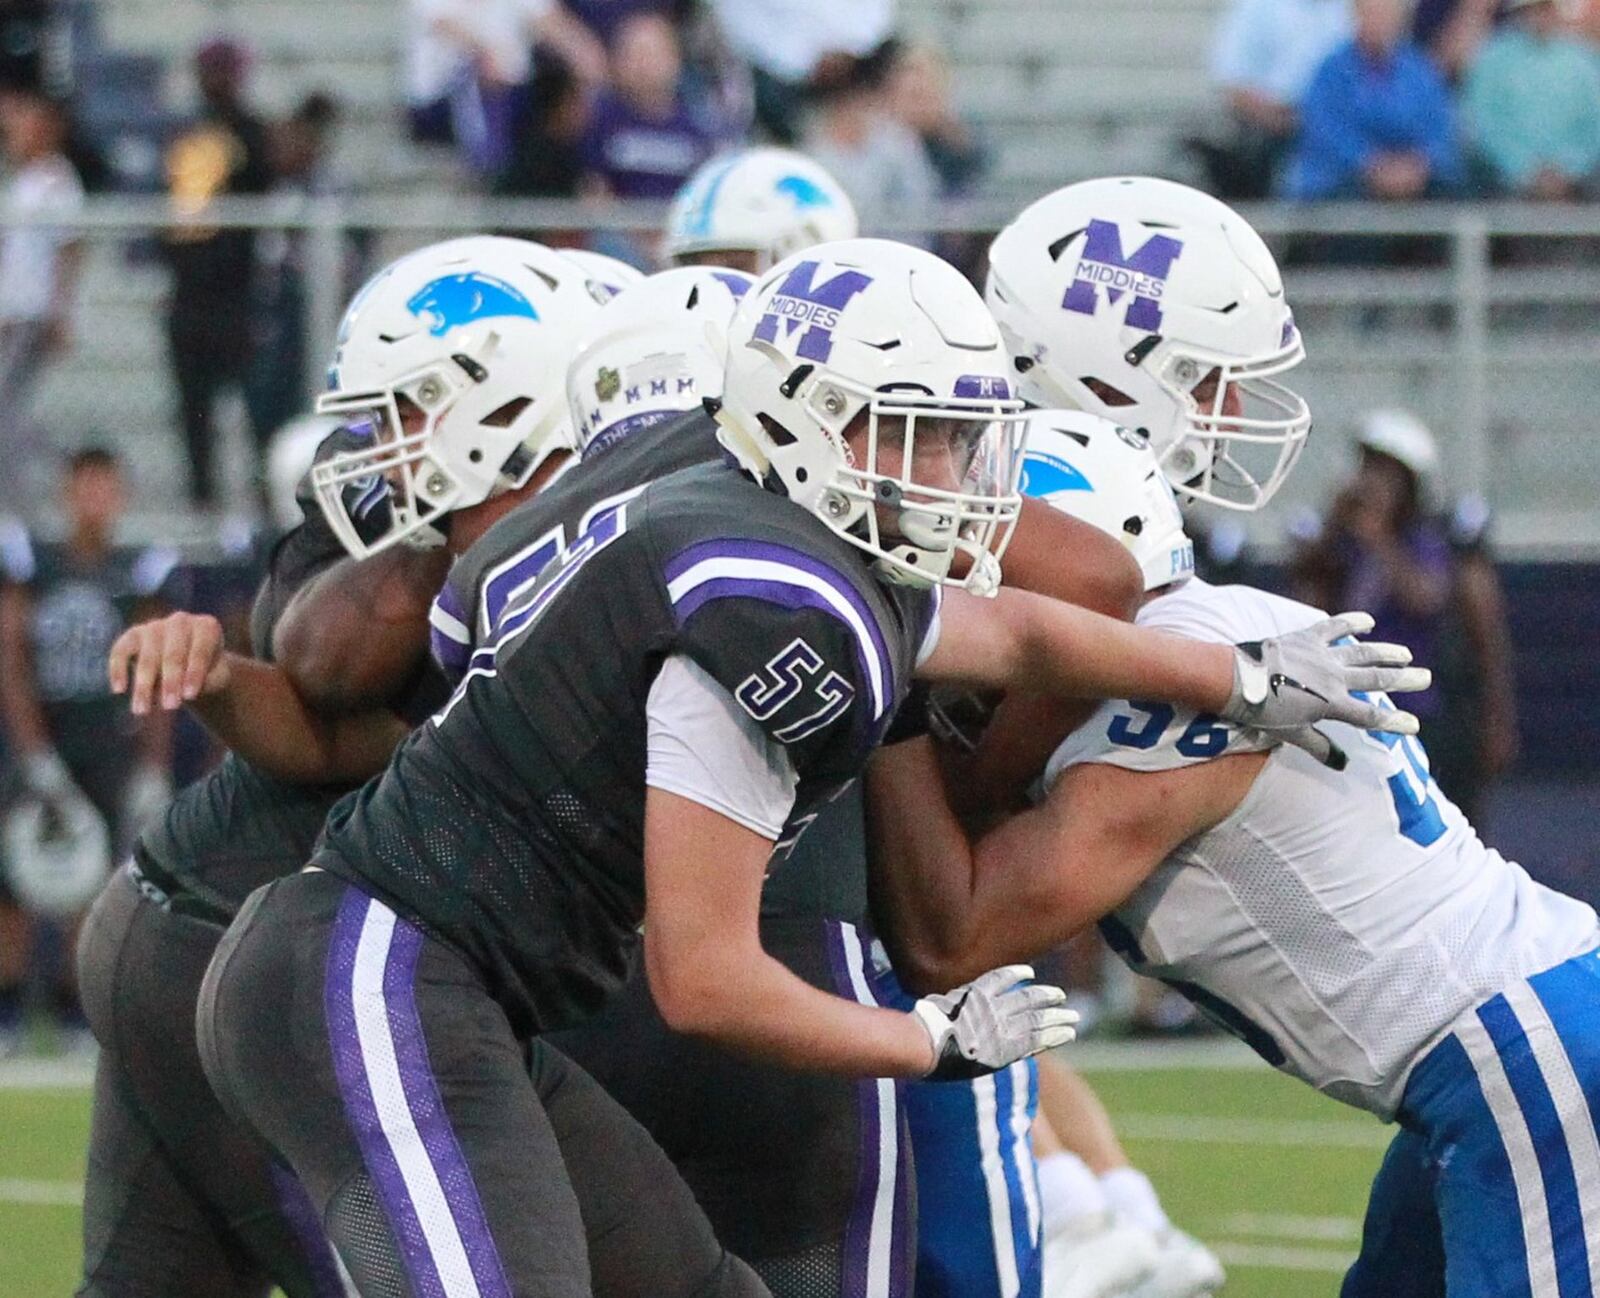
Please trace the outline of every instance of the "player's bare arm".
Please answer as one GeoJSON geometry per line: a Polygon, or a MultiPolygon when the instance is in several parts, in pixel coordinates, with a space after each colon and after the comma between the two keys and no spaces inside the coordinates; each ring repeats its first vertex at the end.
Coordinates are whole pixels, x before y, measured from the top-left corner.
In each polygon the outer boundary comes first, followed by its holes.
{"type": "Polygon", "coordinates": [[[420,550],[399,546],[363,560],[343,559],[300,588],[273,629],[273,654],[308,704],[327,714],[350,712],[383,704],[410,675],[427,652],[429,607],[447,573],[451,555],[446,549],[420,550]]]}
{"type": "Polygon", "coordinates": [[[1033,974],[1025,965],[992,970],[948,996],[928,996],[908,1013],[859,1005],[810,986],[761,949],[758,928],[760,893],[773,841],[700,804],[659,788],[647,792],[645,828],[646,916],[644,924],[645,969],[664,1020],[677,1031],[702,1036],[784,1067],[856,1075],[913,1077],[959,1074],[965,1063],[992,1068],[998,1061],[1071,1041],[1076,1014],[1062,1007],[1064,995],[1058,988],[1020,985],[1033,974]]]}
{"type": "Polygon", "coordinates": [[[910,989],[950,985],[998,963],[1031,958],[1063,942],[1119,906],[1180,843],[1223,820],[1243,799],[1268,755],[1240,754],[1165,772],[1136,772],[1105,764],[1083,763],[1066,769],[1041,805],[1010,819],[971,844],[944,799],[927,796],[940,777],[931,741],[921,739],[879,751],[868,773],[868,808],[873,842],[875,909],[898,971],[910,989]]]}
{"type": "Polygon", "coordinates": [[[393,712],[379,707],[343,717],[328,718],[306,705],[284,668],[226,650],[220,622],[208,615],[179,612],[129,628],[113,645],[107,665],[111,692],[128,695],[133,715],[146,717],[188,706],[219,741],[272,776],[297,784],[366,779],[380,769],[409,728],[393,712]]]}

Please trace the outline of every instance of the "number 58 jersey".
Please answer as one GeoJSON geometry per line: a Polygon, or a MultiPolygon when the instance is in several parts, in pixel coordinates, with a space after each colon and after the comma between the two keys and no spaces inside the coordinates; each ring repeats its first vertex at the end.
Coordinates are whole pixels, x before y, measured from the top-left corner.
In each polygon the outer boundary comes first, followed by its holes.
{"type": "MultiPolygon", "coordinates": [[[[1450,1028],[1457,1016],[1511,983],[1600,946],[1600,928],[1591,907],[1534,882],[1523,869],[1487,847],[1430,777],[1420,741],[1329,724],[1327,731],[1350,757],[1346,771],[1333,772],[1292,746],[1277,747],[1232,815],[1179,847],[1102,927],[1109,942],[1136,970],[1164,979],[1273,1064],[1350,1104],[1392,1118],[1411,1068],[1450,1028]]],[[[1160,703],[1109,702],[1061,745],[1046,767],[1047,785],[1073,763],[1096,762],[1149,771],[1178,768],[1227,754],[1264,751],[1272,745],[1266,736],[1160,703]]],[[[1249,642],[1307,626],[1325,616],[1312,608],[1243,586],[1219,587],[1193,580],[1146,605],[1138,623],[1212,642],[1249,642]]]]}

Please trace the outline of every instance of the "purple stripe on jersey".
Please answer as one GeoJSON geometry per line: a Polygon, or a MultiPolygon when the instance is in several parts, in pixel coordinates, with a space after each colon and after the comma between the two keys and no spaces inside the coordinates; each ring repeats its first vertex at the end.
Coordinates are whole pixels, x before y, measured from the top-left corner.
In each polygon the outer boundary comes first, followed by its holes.
{"type": "Polygon", "coordinates": [[[403,1255],[406,1271],[418,1298],[447,1298],[413,1202],[383,1128],[367,1077],[357,1026],[353,992],[357,949],[373,900],[352,886],[347,888],[341,902],[330,942],[325,974],[324,1007],[335,1073],[345,1113],[393,1235],[403,1255]]]}
{"type": "MultiPolygon", "coordinates": [[[[722,558],[767,561],[801,571],[825,583],[856,612],[870,639],[870,646],[880,665],[884,691],[884,711],[891,707],[895,696],[893,661],[875,613],[851,582],[834,568],[810,555],[788,546],[755,540],[730,538],[695,543],[671,558],[665,566],[665,577],[669,584],[703,561],[722,558]]],[[[674,607],[680,625],[698,608],[714,596],[701,594],[707,588],[700,586],[685,594],[674,607]]],[[[824,603],[815,605],[838,617],[838,612],[824,603]]],[[[722,597],[743,593],[737,589],[723,589],[722,597]]],[[[857,646],[864,663],[866,646],[857,646]]],[[[718,579],[718,583],[735,579],[718,579]]]]}
{"type": "Polygon", "coordinates": [[[436,627],[430,625],[430,649],[432,657],[448,679],[453,683],[467,670],[472,654],[471,648],[449,636],[436,627]]]}
{"type": "Polygon", "coordinates": [[[438,592],[435,602],[440,609],[458,622],[464,625],[468,624],[468,616],[461,598],[452,585],[446,583],[438,592]]]}
{"type": "MultiPolygon", "coordinates": [[[[858,1152],[856,1163],[856,1188],[847,1223],[841,1254],[840,1298],[867,1298],[870,1283],[869,1268],[874,1213],[880,1176],[880,1109],[876,1079],[864,1078],[856,1080],[858,1152]]],[[[850,975],[846,944],[853,940],[843,924],[825,920],[829,963],[836,994],[855,1003],[859,999],[850,975]]]]}
{"type": "Polygon", "coordinates": [[[302,1254],[316,1298],[347,1298],[347,1292],[331,1244],[324,1232],[318,1212],[307,1191],[293,1172],[275,1160],[270,1160],[269,1172],[279,1208],[290,1227],[302,1254]]]}
{"type": "Polygon", "coordinates": [[[420,929],[397,917],[383,976],[383,995],[400,1078],[410,1116],[442,1189],[481,1298],[511,1298],[512,1288],[495,1245],[472,1173],[453,1129],[432,1069],[415,998],[415,974],[425,938],[420,929]]]}

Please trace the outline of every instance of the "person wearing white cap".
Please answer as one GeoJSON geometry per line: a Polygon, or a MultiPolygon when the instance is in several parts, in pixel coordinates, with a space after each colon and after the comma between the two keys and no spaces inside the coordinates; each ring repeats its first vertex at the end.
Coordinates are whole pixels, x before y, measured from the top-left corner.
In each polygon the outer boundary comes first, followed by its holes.
{"type": "Polygon", "coordinates": [[[1292,562],[1294,592],[1299,599],[1358,600],[1373,612],[1381,637],[1408,645],[1420,660],[1443,664],[1432,688],[1415,697],[1415,709],[1427,728],[1435,778],[1469,814],[1476,814],[1486,783],[1508,767],[1518,747],[1510,648],[1497,575],[1482,546],[1482,524],[1461,535],[1443,517],[1447,502],[1439,446],[1426,423],[1403,409],[1379,408],[1361,417],[1354,438],[1359,457],[1353,476],[1337,494],[1325,517],[1299,534],[1292,562]]]}

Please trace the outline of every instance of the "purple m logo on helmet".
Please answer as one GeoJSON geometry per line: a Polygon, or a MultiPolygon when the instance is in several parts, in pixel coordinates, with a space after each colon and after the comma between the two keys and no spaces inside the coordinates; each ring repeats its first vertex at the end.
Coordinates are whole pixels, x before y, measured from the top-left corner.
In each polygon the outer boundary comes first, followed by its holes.
{"type": "Polygon", "coordinates": [[[870,276],[856,270],[842,270],[820,284],[816,282],[821,263],[808,260],[799,263],[791,270],[768,303],[766,309],[754,332],[755,338],[774,345],[778,343],[780,320],[783,325],[785,339],[805,327],[795,352],[799,358],[825,364],[831,356],[834,329],[838,323],[840,313],[853,298],[873,282],[870,276]]]}
{"type": "Polygon", "coordinates": [[[1160,300],[1173,265],[1183,251],[1184,243],[1165,234],[1154,234],[1131,255],[1125,255],[1117,224],[1097,219],[1088,223],[1081,257],[1062,303],[1064,309],[1093,316],[1099,307],[1099,289],[1104,288],[1108,302],[1114,307],[1126,293],[1133,295],[1124,320],[1129,327],[1159,333],[1163,322],[1160,300]]]}

